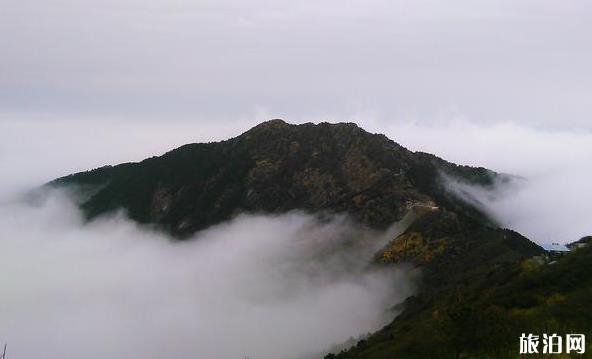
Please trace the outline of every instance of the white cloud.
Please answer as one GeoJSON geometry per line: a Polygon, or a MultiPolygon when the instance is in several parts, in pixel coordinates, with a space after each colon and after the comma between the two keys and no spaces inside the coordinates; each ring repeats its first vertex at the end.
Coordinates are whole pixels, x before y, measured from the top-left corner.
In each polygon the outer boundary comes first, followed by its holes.
{"type": "Polygon", "coordinates": [[[485,205],[505,226],[518,231],[537,243],[572,242],[583,236],[592,234],[592,224],[588,218],[592,210],[592,199],[589,188],[589,180],[592,176],[592,134],[585,132],[542,131],[510,123],[499,124],[487,126],[459,120],[449,122],[446,126],[438,125],[427,126],[416,123],[393,124],[385,130],[387,134],[409,148],[434,153],[452,162],[486,167],[497,171],[524,177],[520,184],[506,188],[498,188],[493,194],[473,189],[485,205]]]}
{"type": "Polygon", "coordinates": [[[322,223],[311,217],[296,213],[276,217],[244,216],[202,232],[192,241],[172,243],[163,235],[138,227],[119,215],[86,225],[82,224],[77,210],[69,202],[54,194],[41,204],[34,206],[18,203],[0,205],[0,257],[1,315],[0,340],[8,343],[11,355],[21,358],[129,358],[133,357],[152,358],[244,358],[302,358],[327,351],[331,345],[381,327],[394,315],[387,309],[410,294],[410,284],[401,271],[393,269],[367,269],[369,258],[390,236],[357,229],[341,217],[322,223]],[[341,247],[353,239],[354,255],[341,247]]]}
{"type": "MultiPolygon", "coordinates": [[[[327,120],[332,121],[355,121],[369,131],[382,133],[410,149],[430,152],[455,163],[486,167],[497,171],[525,177],[528,183],[518,192],[500,197],[489,205],[505,225],[519,231],[540,243],[555,241],[569,242],[592,232],[586,214],[592,211],[587,181],[592,173],[592,135],[585,131],[552,131],[532,128],[509,122],[487,125],[464,118],[455,120],[445,116],[432,123],[401,121],[388,122],[381,116],[371,112],[360,112],[358,116],[344,117],[336,115],[296,118],[296,122],[327,120]]],[[[33,116],[22,119],[9,114],[1,116],[6,121],[0,121],[0,170],[3,174],[0,183],[4,189],[0,194],[0,199],[5,195],[34,186],[59,176],[108,164],[139,160],[154,155],[158,155],[185,143],[226,139],[236,135],[258,122],[269,118],[267,112],[262,109],[251,115],[243,116],[237,121],[197,122],[138,122],[96,117],[80,119],[33,116]]]]}
{"type": "MultiPolygon", "coordinates": [[[[269,115],[264,108],[237,121],[201,122],[135,122],[102,117],[64,118],[53,116],[4,114],[0,126],[0,231],[0,279],[3,326],[0,335],[21,358],[33,358],[49,352],[58,357],[101,357],[133,356],[158,357],[175,352],[179,358],[201,353],[233,357],[274,358],[279,344],[300,355],[302,347],[318,352],[345,338],[381,326],[385,308],[409,294],[407,278],[395,273],[395,279],[381,273],[365,273],[359,267],[377,247],[369,246],[361,257],[335,256],[332,261],[303,261],[324,250],[324,246],[301,246],[304,238],[331,237],[354,229],[346,222],[335,221],[322,226],[306,216],[292,215],[274,218],[245,217],[207,231],[195,242],[172,245],[161,235],[140,229],[119,217],[83,227],[74,208],[57,198],[38,208],[29,208],[7,201],[18,192],[62,175],[103,165],[143,159],[189,142],[219,140],[236,135],[269,115]],[[232,344],[217,346],[230,335],[232,344]],[[389,292],[389,284],[396,283],[397,293],[389,292]],[[269,339],[270,345],[252,345],[269,339]],[[339,272],[344,266],[351,271],[339,272]]],[[[381,132],[410,149],[430,152],[457,163],[481,166],[525,177],[520,187],[503,188],[493,193],[479,193],[484,204],[506,226],[518,231],[539,243],[569,242],[592,233],[588,214],[592,212],[588,180],[592,174],[592,135],[586,132],[538,130],[512,123],[486,124],[444,118],[434,122],[390,122],[370,111],[349,118],[331,115],[320,119],[355,121],[370,131],[381,132]]],[[[378,245],[387,238],[364,233],[378,245]]],[[[296,121],[320,120],[309,116],[296,121]]]]}

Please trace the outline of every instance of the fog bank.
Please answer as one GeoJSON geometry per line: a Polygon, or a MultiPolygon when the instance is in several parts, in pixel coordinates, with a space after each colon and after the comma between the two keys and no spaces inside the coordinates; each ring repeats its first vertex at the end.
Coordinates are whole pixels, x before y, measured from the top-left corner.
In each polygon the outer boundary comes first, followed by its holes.
{"type": "Polygon", "coordinates": [[[478,188],[472,188],[471,193],[479,198],[481,203],[502,225],[520,232],[539,244],[549,244],[553,242],[568,243],[592,233],[592,222],[589,217],[592,212],[592,196],[589,183],[592,176],[592,133],[584,131],[554,131],[526,127],[511,122],[487,126],[463,119],[450,120],[446,125],[430,125],[408,122],[393,123],[383,130],[392,138],[411,149],[434,153],[451,162],[485,167],[500,172],[520,176],[522,180],[514,181],[510,186],[499,186],[493,191],[484,191],[478,188]]]}
{"type": "MultiPolygon", "coordinates": [[[[8,342],[9,353],[19,358],[86,358],[175,357],[258,358],[299,357],[328,349],[330,345],[381,326],[392,314],[384,310],[410,293],[409,280],[400,273],[367,272],[365,265],[375,246],[393,236],[363,231],[339,217],[325,224],[297,213],[279,217],[242,217],[203,232],[196,241],[173,244],[164,236],[138,227],[120,215],[83,226],[77,210],[60,196],[51,196],[47,202],[31,207],[13,200],[16,193],[62,175],[103,165],[141,159],[164,152],[185,143],[223,139],[240,133],[261,118],[224,122],[221,127],[192,124],[144,123],[140,126],[90,119],[84,124],[68,120],[21,122],[18,118],[0,123],[0,342],[8,342]],[[368,239],[351,251],[355,257],[346,256],[339,245],[349,240],[348,234],[368,239]]],[[[464,121],[431,124],[363,118],[326,118],[309,120],[354,121],[371,132],[381,132],[410,149],[430,152],[457,163],[481,166],[523,177],[515,185],[486,192],[470,188],[484,206],[506,227],[515,229],[538,243],[569,242],[592,232],[589,216],[592,210],[588,180],[592,175],[592,134],[585,132],[553,132],[509,123],[490,126],[464,121]]]]}
{"type": "MultiPolygon", "coordinates": [[[[521,186],[501,189],[484,203],[503,225],[519,231],[538,243],[569,242],[592,233],[592,225],[587,214],[592,212],[592,198],[586,180],[592,177],[592,133],[580,130],[553,130],[543,127],[529,127],[513,122],[486,125],[462,116],[428,120],[414,121],[404,118],[388,119],[372,113],[365,113],[351,117],[329,116],[320,118],[286,117],[287,122],[299,123],[308,121],[355,122],[370,132],[385,133],[388,137],[412,150],[427,151],[455,163],[486,167],[493,170],[520,176],[525,178],[521,186]]],[[[0,116],[0,171],[3,175],[0,179],[0,199],[7,193],[26,189],[59,176],[104,165],[140,160],[153,155],[158,155],[183,144],[194,142],[221,140],[237,135],[257,123],[279,115],[271,113],[262,113],[222,119],[214,125],[208,122],[147,122],[137,123],[111,120],[101,117],[79,119],[41,115],[23,118],[19,116],[0,116]]]]}
{"type": "Polygon", "coordinates": [[[410,284],[401,271],[394,269],[375,270],[367,268],[369,258],[393,233],[387,235],[358,229],[341,216],[321,222],[309,216],[293,213],[275,217],[243,216],[201,232],[191,241],[175,243],[157,232],[138,227],[121,214],[83,225],[77,209],[61,194],[55,193],[41,203],[33,205],[16,202],[0,204],[0,289],[0,337],[15,358],[245,358],[306,358],[325,351],[332,345],[379,328],[396,314],[387,309],[411,293],[410,284]]]}

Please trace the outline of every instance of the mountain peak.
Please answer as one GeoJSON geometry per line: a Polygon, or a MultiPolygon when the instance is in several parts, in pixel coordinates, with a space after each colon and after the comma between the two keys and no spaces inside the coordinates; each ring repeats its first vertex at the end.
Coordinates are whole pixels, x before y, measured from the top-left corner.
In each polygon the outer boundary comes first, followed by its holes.
{"type": "Polygon", "coordinates": [[[306,132],[310,134],[313,132],[326,130],[339,132],[341,135],[345,135],[349,131],[353,131],[366,134],[371,135],[360,127],[355,123],[350,123],[342,122],[336,123],[322,122],[318,124],[310,122],[299,124],[292,124],[287,122],[282,119],[274,119],[262,122],[246,131],[243,135],[259,134],[270,135],[280,135],[278,134],[287,135],[286,131],[293,131],[306,132]]]}
{"type": "Polygon", "coordinates": [[[282,213],[292,210],[344,213],[361,223],[376,228],[385,228],[405,215],[410,205],[417,203],[433,203],[445,209],[477,215],[484,218],[477,209],[457,199],[446,191],[439,175],[442,171],[474,183],[486,182],[495,173],[451,164],[436,157],[431,158],[411,152],[382,135],[369,133],[353,123],[289,124],[279,118],[261,123],[239,136],[227,141],[185,145],[158,157],[150,158],[138,163],[123,164],[72,175],[56,180],[53,184],[95,185],[97,189],[81,206],[89,219],[120,208],[126,210],[130,217],[140,222],[157,224],[175,235],[184,236],[230,218],[240,212],[282,213]]]}
{"type": "Polygon", "coordinates": [[[274,128],[290,126],[291,124],[288,123],[282,119],[277,118],[279,119],[273,119],[262,122],[259,124],[253,127],[252,129],[263,128],[274,128]]]}

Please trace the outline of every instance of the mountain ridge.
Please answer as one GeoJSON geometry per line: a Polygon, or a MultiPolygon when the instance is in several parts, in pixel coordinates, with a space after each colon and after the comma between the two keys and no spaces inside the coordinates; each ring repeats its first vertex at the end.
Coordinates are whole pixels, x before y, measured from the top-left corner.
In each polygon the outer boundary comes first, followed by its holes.
{"type": "Polygon", "coordinates": [[[423,273],[418,293],[397,306],[402,311],[392,322],[347,350],[327,354],[326,358],[361,358],[370,359],[407,358],[516,358],[516,341],[521,331],[541,332],[543,328],[579,330],[592,335],[585,322],[592,322],[591,314],[580,312],[576,318],[563,309],[562,303],[580,304],[592,298],[592,279],[587,273],[592,252],[588,237],[578,242],[576,252],[557,259],[557,265],[546,259],[547,253],[539,246],[513,230],[503,228],[473,200],[460,197],[447,187],[447,178],[488,189],[511,180],[509,176],[480,167],[460,166],[428,153],[413,152],[380,134],[371,134],[352,123],[331,124],[327,123],[295,125],[276,119],[259,124],[238,136],[218,142],[188,144],[143,161],[104,167],[59,178],[49,183],[51,187],[77,187],[82,194],[79,204],[88,220],[122,209],[136,222],[156,225],[181,240],[209,226],[229,219],[242,211],[274,214],[297,210],[313,213],[343,213],[362,225],[380,230],[400,220],[408,222],[404,231],[376,253],[372,266],[390,266],[408,262],[423,273]],[[576,285],[565,275],[576,275],[582,284],[576,285]]]}
{"type": "Polygon", "coordinates": [[[185,237],[197,231],[230,218],[238,212],[282,213],[294,209],[306,210],[312,212],[328,210],[347,214],[364,225],[376,228],[385,228],[403,217],[410,203],[431,203],[494,223],[493,219],[481,210],[447,193],[439,173],[446,173],[469,183],[488,186],[503,176],[481,167],[458,166],[430,154],[410,151],[381,134],[371,134],[353,123],[292,125],[276,118],[260,124],[238,136],[219,142],[186,144],[157,157],[152,157],[142,161],[104,167],[63,177],[49,183],[54,186],[71,185],[95,186],[96,191],[80,205],[89,220],[116,209],[125,209],[131,218],[141,223],[154,223],[177,237],[185,237]]]}

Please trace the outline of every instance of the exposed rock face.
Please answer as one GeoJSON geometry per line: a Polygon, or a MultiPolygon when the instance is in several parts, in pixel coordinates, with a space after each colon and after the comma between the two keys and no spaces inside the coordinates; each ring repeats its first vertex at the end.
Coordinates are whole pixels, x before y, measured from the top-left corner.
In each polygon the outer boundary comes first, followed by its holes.
{"type": "Polygon", "coordinates": [[[184,145],[159,157],[153,157],[140,162],[101,168],[61,178],[51,183],[55,185],[75,184],[103,186],[81,206],[89,219],[118,208],[126,210],[131,218],[144,223],[156,223],[180,237],[230,218],[234,213],[247,211],[277,213],[298,209],[314,212],[326,211],[347,213],[360,222],[371,227],[382,228],[402,218],[411,203],[432,203],[444,208],[486,220],[486,216],[471,206],[457,199],[445,190],[440,180],[442,172],[470,183],[490,185],[498,175],[489,170],[455,165],[428,154],[411,152],[382,135],[370,134],[352,123],[291,125],[281,120],[273,120],[261,124],[237,137],[221,142],[184,145]]]}

